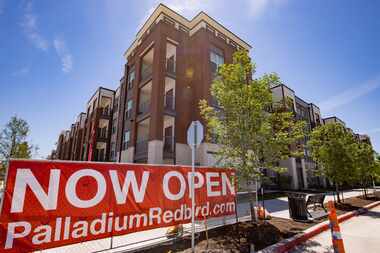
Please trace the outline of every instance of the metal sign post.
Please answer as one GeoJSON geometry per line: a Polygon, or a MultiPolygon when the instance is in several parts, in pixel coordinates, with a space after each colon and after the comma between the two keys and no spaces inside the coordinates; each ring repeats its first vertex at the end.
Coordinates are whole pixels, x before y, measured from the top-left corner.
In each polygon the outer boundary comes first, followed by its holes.
{"type": "Polygon", "coordinates": [[[198,121],[193,121],[189,127],[187,133],[187,141],[192,150],[192,164],[191,183],[190,187],[191,191],[191,202],[192,210],[191,214],[192,230],[191,228],[192,234],[191,240],[192,252],[194,253],[195,251],[195,191],[194,187],[195,165],[195,154],[196,148],[202,141],[204,136],[203,131],[204,129],[202,124],[198,121]]]}

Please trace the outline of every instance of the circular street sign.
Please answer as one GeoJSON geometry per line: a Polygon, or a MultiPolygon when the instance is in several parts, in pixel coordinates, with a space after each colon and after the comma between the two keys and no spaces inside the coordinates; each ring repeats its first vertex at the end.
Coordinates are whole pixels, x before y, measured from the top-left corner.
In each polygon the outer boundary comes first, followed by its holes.
{"type": "Polygon", "coordinates": [[[201,122],[199,121],[193,121],[190,125],[187,131],[187,141],[188,145],[193,146],[198,146],[203,141],[204,135],[204,128],[201,122]]]}

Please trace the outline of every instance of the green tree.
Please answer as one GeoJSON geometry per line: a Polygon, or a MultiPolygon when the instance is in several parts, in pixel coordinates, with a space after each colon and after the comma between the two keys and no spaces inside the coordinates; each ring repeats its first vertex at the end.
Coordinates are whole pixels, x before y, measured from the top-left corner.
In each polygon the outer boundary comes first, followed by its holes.
{"type": "Polygon", "coordinates": [[[208,131],[208,139],[212,138],[220,146],[216,155],[221,166],[232,167],[238,170],[238,179],[251,180],[262,177],[261,168],[268,168],[280,170],[278,163],[281,159],[286,159],[291,155],[295,155],[298,151],[296,143],[304,137],[305,122],[295,120],[294,112],[288,108],[288,104],[284,101],[278,104],[274,104],[270,87],[280,83],[279,77],[274,74],[269,74],[257,79],[251,79],[256,67],[251,61],[246,51],[239,51],[234,54],[232,64],[224,64],[219,67],[217,76],[212,83],[211,94],[216,100],[218,105],[214,107],[209,105],[205,100],[200,101],[200,108],[201,114],[206,123],[208,131]]]}
{"type": "Polygon", "coordinates": [[[352,134],[348,132],[344,126],[338,123],[329,123],[315,128],[312,132],[308,144],[313,160],[317,162],[321,174],[325,176],[335,184],[337,196],[340,203],[339,188],[342,184],[355,181],[357,173],[355,166],[355,153],[357,144],[352,134]]]}
{"type": "Polygon", "coordinates": [[[358,174],[357,178],[363,189],[365,197],[367,197],[367,189],[371,184],[377,173],[377,167],[375,153],[370,144],[360,142],[356,145],[355,154],[355,167],[358,174]]]}
{"type": "Polygon", "coordinates": [[[15,116],[13,116],[3,129],[0,134],[0,159],[2,162],[2,169],[4,170],[6,167],[10,158],[31,158],[33,150],[36,150],[36,148],[28,143],[27,139],[29,132],[29,128],[28,123],[24,120],[15,116]]]}

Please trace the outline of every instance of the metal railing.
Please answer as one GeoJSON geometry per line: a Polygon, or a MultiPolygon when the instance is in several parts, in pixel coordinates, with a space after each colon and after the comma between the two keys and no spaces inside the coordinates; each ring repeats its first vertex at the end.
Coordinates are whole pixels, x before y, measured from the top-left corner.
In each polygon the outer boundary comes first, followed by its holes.
{"type": "Polygon", "coordinates": [[[102,116],[107,116],[107,117],[111,115],[111,111],[109,107],[105,107],[103,108],[99,108],[100,114],[102,116]]]}
{"type": "Polygon", "coordinates": [[[145,82],[146,80],[150,79],[150,78],[152,75],[153,70],[152,65],[149,65],[145,64],[147,65],[142,65],[144,66],[141,71],[141,82],[145,82]]]}
{"type": "Polygon", "coordinates": [[[135,158],[138,159],[147,155],[148,153],[148,139],[144,140],[137,141],[135,148],[135,158]]]}
{"type": "Polygon", "coordinates": [[[163,152],[164,150],[164,158],[168,157],[172,157],[174,155],[175,151],[175,137],[173,136],[165,136],[164,139],[163,152]]]}
{"type": "Polygon", "coordinates": [[[176,61],[171,57],[172,58],[167,58],[166,61],[166,70],[168,74],[175,75],[176,73],[176,61]]]}
{"type": "Polygon", "coordinates": [[[175,110],[175,96],[171,95],[164,95],[164,109],[167,110],[175,110]]]}
{"type": "Polygon", "coordinates": [[[150,110],[150,100],[146,100],[148,101],[141,102],[139,105],[139,114],[144,114],[150,110]]]}

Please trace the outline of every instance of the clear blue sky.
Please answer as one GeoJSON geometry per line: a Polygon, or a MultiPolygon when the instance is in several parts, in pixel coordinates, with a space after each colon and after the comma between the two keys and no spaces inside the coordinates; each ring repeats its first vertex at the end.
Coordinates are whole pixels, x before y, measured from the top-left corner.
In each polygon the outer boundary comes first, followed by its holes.
{"type": "MultiPolygon", "coordinates": [[[[31,128],[31,141],[40,147],[40,156],[46,156],[54,146],[60,131],[70,125],[85,107],[86,102],[99,85],[116,88],[122,75],[124,60],[122,55],[133,40],[139,27],[158,2],[149,0],[131,1],[112,0],[96,1],[87,0],[79,1],[32,1],[0,0],[0,127],[4,126],[13,114],[28,120],[31,128]]],[[[162,2],[191,19],[198,11],[203,10],[248,42],[253,45],[252,56],[257,64],[258,75],[268,72],[277,72],[285,83],[296,91],[297,96],[320,105],[324,116],[336,115],[345,121],[354,131],[370,135],[376,150],[380,152],[380,1],[337,0],[333,1],[265,0],[210,0],[175,1],[170,0],[162,2]]]]}

